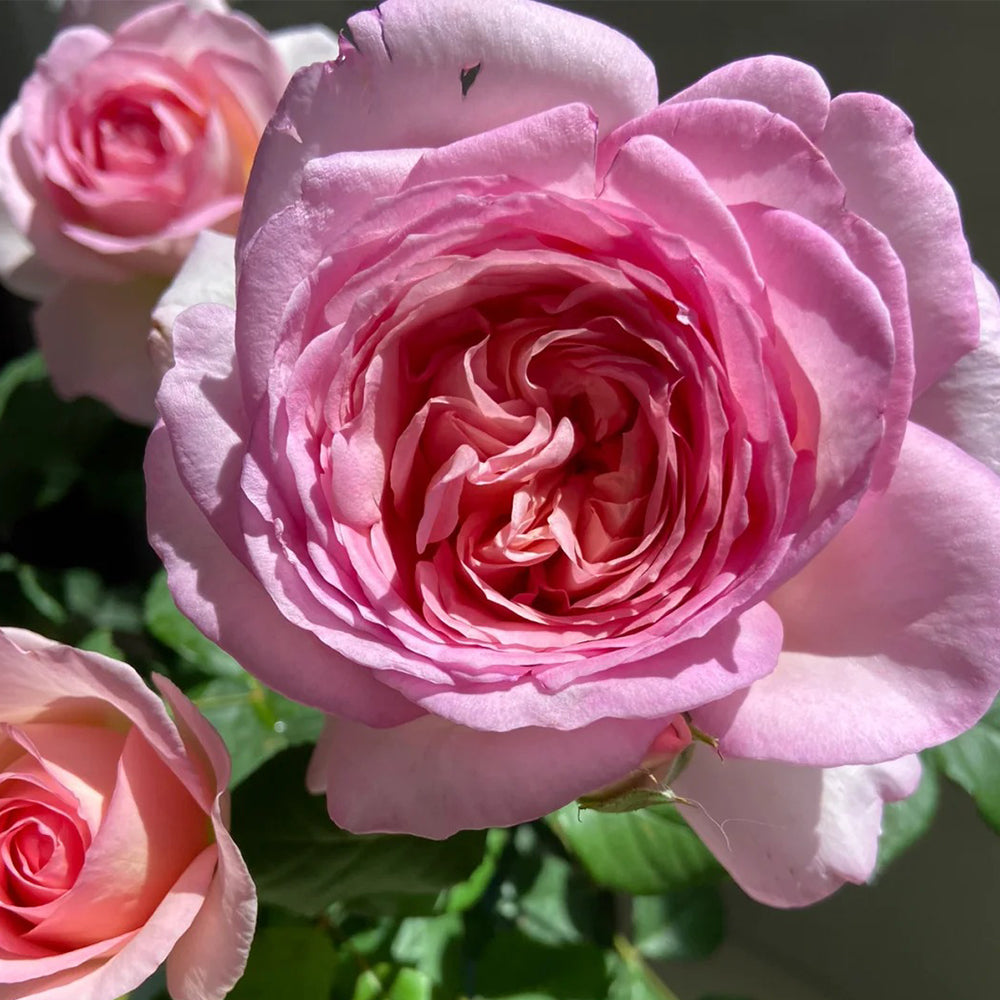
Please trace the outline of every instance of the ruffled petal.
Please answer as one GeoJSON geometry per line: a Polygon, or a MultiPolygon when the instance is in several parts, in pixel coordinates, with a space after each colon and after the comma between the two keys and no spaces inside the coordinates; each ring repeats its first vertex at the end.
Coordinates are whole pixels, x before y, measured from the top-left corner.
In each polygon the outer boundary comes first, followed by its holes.
{"type": "Polygon", "coordinates": [[[166,566],[171,590],[179,607],[201,630],[240,661],[252,666],[258,677],[286,695],[310,705],[323,701],[325,708],[340,710],[373,725],[397,725],[412,718],[420,711],[380,683],[369,670],[351,662],[289,622],[279,612],[263,588],[212,529],[180,481],[166,429],[160,424],[153,430],[146,453],[149,538],[166,566]],[[286,670],[288,663],[295,663],[295,671],[286,670]]]}
{"type": "Polygon", "coordinates": [[[426,710],[463,725],[497,732],[535,726],[574,730],[605,718],[668,718],[703,703],[715,691],[738,690],[768,675],[773,669],[782,640],[781,623],[767,603],[760,603],[737,617],[726,620],[704,636],[645,657],[634,649],[623,651],[613,668],[568,682],[558,690],[547,689],[538,679],[529,676],[517,683],[436,685],[403,674],[387,673],[384,680],[426,710]]]}

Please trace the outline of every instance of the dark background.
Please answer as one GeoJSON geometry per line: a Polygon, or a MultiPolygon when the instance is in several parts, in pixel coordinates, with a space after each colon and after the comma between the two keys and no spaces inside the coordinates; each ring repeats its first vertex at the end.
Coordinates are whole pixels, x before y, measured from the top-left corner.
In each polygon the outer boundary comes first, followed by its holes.
{"type": "MultiPolygon", "coordinates": [[[[908,0],[761,2],[615,2],[560,3],[615,26],[639,43],[656,63],[664,98],[726,61],[776,51],[810,62],[820,70],[833,93],[866,89],[887,95],[911,116],[922,146],[956,187],[974,256],[990,272],[1000,275],[1000,91],[997,50],[1000,39],[1000,4],[993,2],[912,2],[908,0]]],[[[832,899],[805,912],[785,913],[753,905],[735,889],[730,893],[731,930],[723,951],[707,963],[668,967],[664,977],[684,1000],[711,991],[768,1000],[986,1000],[1000,996],[997,947],[1000,931],[1000,843],[978,820],[968,799],[948,790],[931,834],[891,869],[875,889],[845,888],[832,899]]],[[[55,17],[44,0],[0,0],[0,106],[11,103],[36,54],[48,45],[55,17]]],[[[271,29],[316,20],[338,29],[351,12],[370,4],[299,0],[250,0],[238,5],[271,29]]],[[[30,347],[27,305],[0,291],[0,359],[30,347]]]]}

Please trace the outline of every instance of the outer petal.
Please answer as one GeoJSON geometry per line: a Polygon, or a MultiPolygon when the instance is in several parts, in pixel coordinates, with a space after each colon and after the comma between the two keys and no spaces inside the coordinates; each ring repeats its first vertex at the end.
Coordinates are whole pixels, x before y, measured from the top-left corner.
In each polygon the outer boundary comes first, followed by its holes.
{"type": "Polygon", "coordinates": [[[974,268],[980,315],[980,345],[976,350],[960,359],[943,377],[915,401],[910,418],[951,441],[1000,474],[1000,299],[994,286],[979,268],[974,268]]]}
{"type": "Polygon", "coordinates": [[[233,311],[225,306],[202,304],[184,312],[175,321],[171,330],[175,363],[164,375],[157,397],[157,406],[168,426],[177,471],[192,500],[233,552],[241,555],[244,548],[236,511],[242,449],[242,443],[249,431],[235,372],[232,341],[235,317],[233,311]],[[185,427],[192,428],[186,436],[182,431],[185,427]]]}
{"type": "Polygon", "coordinates": [[[307,783],[314,792],[326,792],[330,817],[340,826],[357,833],[403,832],[440,840],[460,830],[502,826],[533,820],[585,793],[617,779],[637,767],[653,739],[666,725],[665,720],[602,720],[584,728],[566,732],[542,728],[527,728],[505,733],[479,732],[430,715],[392,729],[376,729],[331,717],[311,761],[307,783]]]}
{"type": "Polygon", "coordinates": [[[914,392],[917,396],[978,343],[979,317],[970,258],[953,190],[914,141],[912,124],[899,108],[875,94],[844,94],[833,100],[827,125],[819,145],[847,189],[847,207],[868,220],[888,236],[906,269],[914,334],[916,369],[914,392]]]}
{"type": "Polygon", "coordinates": [[[1000,586],[1000,479],[954,446],[921,427],[910,424],[895,477],[884,495],[867,497],[852,520],[816,558],[771,598],[785,625],[785,647],[775,672],[742,692],[695,712],[697,725],[720,737],[725,754],[822,766],[890,760],[948,740],[973,725],[989,707],[1000,686],[1000,655],[995,636],[1000,586]]]}
{"type": "Polygon", "coordinates": [[[782,907],[805,906],[826,896],[846,882],[864,883],[875,866],[883,803],[906,797],[914,791],[920,779],[920,761],[915,755],[875,766],[850,766],[826,769],[799,767],[785,763],[721,759],[704,748],[698,748],[687,768],[673,784],[674,790],[698,804],[684,808],[683,816],[739,884],[752,897],[765,904],[782,907]]]}
{"type": "Polygon", "coordinates": [[[155,368],[161,376],[173,363],[173,326],[179,314],[189,307],[201,303],[214,303],[235,308],[235,240],[231,237],[205,230],[198,237],[193,248],[176,276],[157,302],[152,314],[152,329],[149,339],[149,351],[155,368]]]}
{"type": "Polygon", "coordinates": [[[233,986],[244,970],[254,931],[257,909],[255,888],[245,864],[224,823],[223,809],[228,810],[227,784],[230,772],[230,760],[224,743],[216,732],[177,688],[164,678],[157,678],[157,685],[172,708],[189,753],[203,758],[212,781],[214,802],[210,807],[218,851],[218,866],[203,905],[191,925],[175,946],[167,961],[168,987],[173,1000],[221,1000],[233,986]]]}
{"type": "Polygon", "coordinates": [[[759,681],[772,671],[782,639],[781,623],[770,607],[763,601],[737,617],[724,621],[703,636],[628,663],[624,654],[611,669],[578,680],[552,692],[530,676],[512,686],[507,683],[441,686],[397,673],[387,673],[386,683],[405,691],[406,697],[432,713],[476,729],[501,732],[537,726],[572,731],[606,718],[668,718],[702,703],[715,692],[738,690],[759,681]]]}
{"type": "Polygon", "coordinates": [[[148,47],[168,53],[173,57],[187,63],[200,53],[216,51],[238,58],[258,67],[264,78],[281,80],[283,69],[267,37],[257,23],[242,13],[213,9],[214,5],[176,2],[150,5],[118,27],[114,35],[115,43],[148,47]]]}
{"type": "Polygon", "coordinates": [[[31,720],[44,710],[47,722],[81,721],[81,699],[88,699],[87,718],[111,726],[122,725],[118,712],[140,729],[160,756],[187,786],[196,779],[176,730],[162,705],[131,668],[120,662],[97,653],[65,646],[26,630],[6,628],[0,630],[0,672],[4,680],[0,690],[0,716],[7,722],[17,723],[31,720]]]}
{"type": "Polygon", "coordinates": [[[270,34],[270,39],[290,74],[301,68],[317,62],[330,62],[338,57],[340,48],[338,38],[323,25],[310,25],[285,29],[270,34]]]}
{"type": "MultiPolygon", "coordinates": [[[[342,230],[364,213],[376,199],[396,193],[420,156],[420,150],[393,150],[364,153],[338,153],[311,161],[302,168],[301,200],[273,216],[248,240],[241,236],[237,241],[240,255],[237,266],[240,331],[236,340],[239,363],[247,397],[255,402],[265,389],[273,367],[275,348],[282,331],[282,317],[294,289],[316,268],[333,231],[342,230]]],[[[271,183],[281,183],[281,175],[269,171],[260,175],[258,193],[271,183]]]]}
{"type": "Polygon", "coordinates": [[[64,397],[92,396],[102,400],[122,416],[137,423],[151,424],[155,419],[156,376],[147,348],[151,311],[164,287],[162,280],[149,277],[114,285],[108,285],[72,280],[65,283],[39,307],[34,318],[35,332],[57,392],[64,397]]]}
{"type": "Polygon", "coordinates": [[[427,150],[414,167],[406,181],[407,188],[426,182],[478,176],[508,175],[539,189],[581,198],[592,198],[595,193],[594,159],[598,123],[589,107],[579,104],[569,104],[493,129],[487,134],[475,135],[440,148],[427,150]]]}
{"type": "Polygon", "coordinates": [[[284,619],[257,580],[216,535],[179,480],[166,429],[160,424],[153,430],[146,454],[149,538],[166,566],[172,592],[179,606],[201,630],[242,662],[253,663],[261,679],[286,695],[306,703],[316,704],[317,699],[374,725],[397,725],[414,717],[418,710],[376,680],[368,670],[348,661],[284,619]],[[282,668],[289,663],[297,665],[293,674],[282,668]]]}
{"type": "Polygon", "coordinates": [[[793,122],[814,142],[822,135],[830,106],[830,95],[820,74],[811,66],[781,55],[767,55],[736,61],[710,73],[666,102],[670,104],[707,98],[735,99],[757,103],[793,122]]]}
{"type": "Polygon", "coordinates": [[[15,137],[21,132],[21,107],[16,103],[7,112],[0,123],[0,277],[7,286],[17,293],[29,298],[35,298],[50,290],[58,279],[35,255],[33,245],[26,237],[35,207],[35,200],[20,174],[14,155],[15,137]]]}
{"type": "Polygon", "coordinates": [[[375,10],[356,14],[348,23],[353,45],[344,40],[337,64],[315,65],[296,74],[264,135],[250,183],[241,228],[244,239],[296,197],[302,166],[310,159],[341,151],[438,146],[571,102],[589,103],[599,118],[602,134],[654,106],[657,96],[654,66],[631,41],[610,28],[570,12],[525,0],[444,0],[430,5],[419,0],[390,0],[375,10]]]}

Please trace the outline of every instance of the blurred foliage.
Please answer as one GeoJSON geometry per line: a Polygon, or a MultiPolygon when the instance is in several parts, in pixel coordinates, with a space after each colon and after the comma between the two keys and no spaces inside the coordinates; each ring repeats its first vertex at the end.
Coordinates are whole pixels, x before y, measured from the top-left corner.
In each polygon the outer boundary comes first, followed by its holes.
{"type": "Polygon", "coordinates": [[[995,831],[1000,832],[1000,735],[1000,699],[999,697],[977,725],[955,739],[927,753],[926,757],[948,777],[972,796],[983,818],[995,831]]]}

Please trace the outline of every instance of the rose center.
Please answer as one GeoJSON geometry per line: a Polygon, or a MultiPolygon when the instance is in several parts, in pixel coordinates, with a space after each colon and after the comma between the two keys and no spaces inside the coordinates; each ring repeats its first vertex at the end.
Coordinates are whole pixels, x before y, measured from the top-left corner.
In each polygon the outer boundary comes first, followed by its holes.
{"type": "Polygon", "coordinates": [[[82,865],[85,849],[80,833],[75,824],[63,813],[41,802],[28,799],[10,799],[0,804],[0,895],[5,903],[25,907],[44,904],[72,885],[82,865]]]}
{"type": "Polygon", "coordinates": [[[611,620],[625,598],[633,598],[657,575],[649,559],[666,528],[682,509],[675,491],[682,479],[671,409],[680,372],[655,340],[625,332],[606,304],[560,289],[523,303],[481,302],[464,317],[467,329],[490,332],[452,336],[435,327],[424,337],[403,338],[396,364],[406,373],[415,409],[394,450],[389,476],[396,521],[387,527],[401,563],[414,565],[414,583],[425,599],[433,582],[448,580],[450,591],[441,601],[466,613],[485,602],[491,616],[524,619],[541,625],[574,614],[611,620]],[[531,316],[532,304],[543,314],[531,316]]]}
{"type": "Polygon", "coordinates": [[[184,153],[203,128],[201,118],[170,93],[156,91],[148,94],[112,93],[104,97],[79,139],[82,150],[96,168],[102,172],[142,176],[158,172],[171,158],[184,153]]]}

